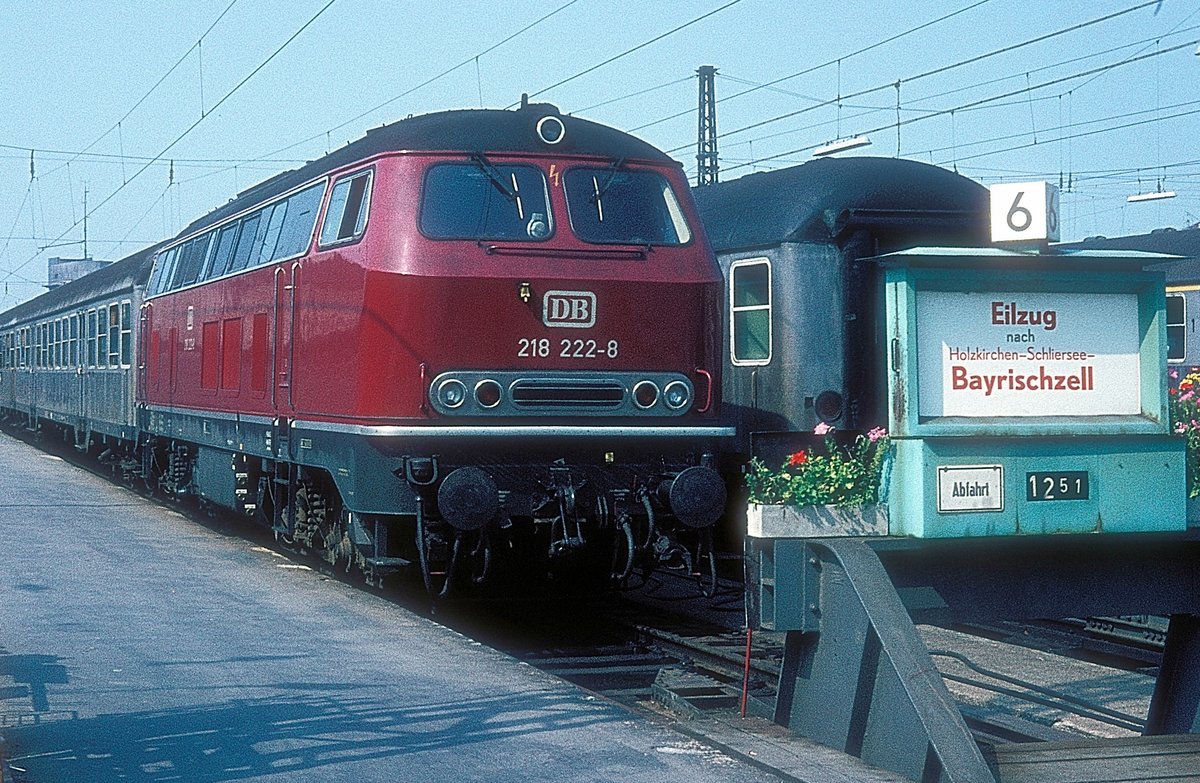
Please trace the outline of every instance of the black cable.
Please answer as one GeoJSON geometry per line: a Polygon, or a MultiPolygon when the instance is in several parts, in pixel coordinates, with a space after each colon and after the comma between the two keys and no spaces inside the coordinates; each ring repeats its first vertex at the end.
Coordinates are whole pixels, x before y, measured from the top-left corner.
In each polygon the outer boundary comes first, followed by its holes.
{"type": "MultiPolygon", "coordinates": [[[[727,102],[758,90],[770,87],[783,81],[789,80],[829,66],[849,58],[866,52],[946,20],[984,4],[991,0],[978,0],[980,1],[941,17],[919,25],[850,53],[784,77],[779,78],[733,95],[723,98],[721,102],[727,102]]],[[[636,132],[691,113],[690,109],[630,129],[630,132],[636,132]]],[[[674,152],[681,148],[668,152],[674,152]]]]}
{"type": "MultiPolygon", "coordinates": [[[[549,91],[590,73],[613,62],[682,30],[734,5],[738,4],[742,0],[732,0],[723,5],[638,45],[637,45],[586,69],[535,92],[529,94],[530,98],[549,91]]],[[[505,108],[509,109],[515,108],[520,103],[513,103],[505,108]]]]}
{"type": "MultiPolygon", "coordinates": [[[[1044,41],[1050,38],[1072,32],[1154,4],[1158,0],[1149,0],[1136,6],[1015,44],[926,72],[899,80],[905,84],[1007,52],[1044,41]]],[[[723,139],[822,107],[836,104],[839,98],[835,98],[810,106],[720,134],[719,138],[723,139]]],[[[893,81],[839,97],[843,101],[894,88],[895,80],[893,81]]],[[[668,150],[669,155],[691,147],[688,145],[668,150]]],[[[724,99],[727,101],[736,96],[724,99]]]]}
{"type": "MultiPolygon", "coordinates": [[[[417,85],[342,123],[319,133],[270,152],[243,162],[252,163],[271,160],[274,156],[318,139],[361,119],[372,113],[425,87],[455,71],[475,61],[480,57],[496,49],[578,2],[580,0],[570,0],[500,41],[417,85]]],[[[216,174],[231,170],[234,166],[210,173],[216,174]]]]}
{"type": "MultiPolygon", "coordinates": [[[[880,132],[983,105],[1024,93],[1102,72],[1109,71],[1139,61],[1195,45],[1198,41],[1193,40],[1177,46],[1142,55],[1078,73],[1043,82],[1037,85],[981,99],[950,108],[877,127],[866,131],[862,131],[857,135],[867,135],[880,132]]],[[[799,153],[820,146],[814,144],[755,160],[756,164],[799,153]]],[[[735,167],[727,168],[726,172],[732,171],[750,164],[742,164],[735,167]]],[[[792,113],[794,115],[819,107],[814,106],[792,113]]],[[[768,120],[750,127],[755,127],[775,120],[768,120]]]]}
{"type": "MultiPolygon", "coordinates": [[[[72,162],[88,151],[120,126],[187,58],[200,44],[204,37],[208,35],[239,0],[232,0],[191,47],[187,49],[184,53],[126,113],[111,127],[89,144],[73,158],[68,163],[72,162]]],[[[60,166],[59,168],[51,170],[48,174],[56,173],[64,167],[60,166]]]]}
{"type": "MultiPolygon", "coordinates": [[[[152,165],[163,158],[169,150],[185,137],[277,56],[293,41],[330,8],[338,0],[328,0],[328,2],[269,56],[211,107],[208,113],[197,119],[147,163],[88,212],[83,219],[93,214],[106,204],[152,165]]],[[[38,252],[24,262],[8,272],[0,280],[6,280],[39,257],[42,251],[38,252]]],[[[66,236],[81,221],[77,221],[59,235],[56,242],[66,236]]]]}
{"type": "MultiPolygon", "coordinates": [[[[1036,144],[1042,146],[1060,141],[1071,140],[1113,131],[1135,127],[1151,123],[1180,118],[1200,114],[1200,108],[1163,117],[1158,117],[1090,131],[1040,141],[1036,144]]],[[[1034,142],[968,156],[961,156],[956,158],[957,162],[1024,149],[1035,146],[1034,142]]],[[[1145,167],[1150,170],[1159,168],[1158,166],[1145,167]]]]}

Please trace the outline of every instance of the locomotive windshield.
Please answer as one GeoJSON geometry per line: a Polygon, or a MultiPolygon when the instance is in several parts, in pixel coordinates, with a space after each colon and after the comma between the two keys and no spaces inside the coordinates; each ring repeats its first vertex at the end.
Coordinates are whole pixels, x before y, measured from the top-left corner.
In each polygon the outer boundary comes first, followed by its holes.
{"type": "Polygon", "coordinates": [[[656,172],[643,170],[621,170],[619,161],[606,168],[572,168],[563,177],[572,227],[579,238],[587,242],[650,245],[681,245],[690,241],[691,235],[681,208],[667,180],[656,172]]]}
{"type": "Polygon", "coordinates": [[[421,231],[427,236],[442,239],[514,240],[539,241],[550,237],[551,227],[546,180],[540,168],[524,165],[494,165],[482,155],[474,155],[471,163],[451,163],[432,166],[426,176],[420,219],[421,231]]]}

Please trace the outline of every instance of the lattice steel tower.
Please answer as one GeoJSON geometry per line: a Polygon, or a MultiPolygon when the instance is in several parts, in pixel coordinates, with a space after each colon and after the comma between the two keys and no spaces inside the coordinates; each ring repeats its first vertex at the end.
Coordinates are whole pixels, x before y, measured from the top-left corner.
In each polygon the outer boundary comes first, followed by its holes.
{"type": "Polygon", "coordinates": [[[715,78],[717,71],[714,66],[701,66],[698,70],[699,84],[697,178],[697,187],[718,183],[718,161],[716,119],[715,78]]]}

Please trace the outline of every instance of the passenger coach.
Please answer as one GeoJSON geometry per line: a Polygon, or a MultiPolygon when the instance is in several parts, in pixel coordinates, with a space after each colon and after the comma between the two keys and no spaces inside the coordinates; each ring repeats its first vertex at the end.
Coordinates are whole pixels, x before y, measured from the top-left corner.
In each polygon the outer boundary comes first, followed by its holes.
{"type": "Polygon", "coordinates": [[[698,207],[728,284],[724,307],[724,401],[739,430],[735,464],[755,455],[775,463],[789,452],[811,445],[813,428],[822,423],[846,432],[864,432],[887,423],[885,379],[876,369],[884,365],[885,338],[882,273],[872,257],[916,246],[978,246],[987,242],[988,194],[983,186],[953,172],[916,161],[876,157],[814,160],[799,166],[754,174],[695,190],[698,207]]]}

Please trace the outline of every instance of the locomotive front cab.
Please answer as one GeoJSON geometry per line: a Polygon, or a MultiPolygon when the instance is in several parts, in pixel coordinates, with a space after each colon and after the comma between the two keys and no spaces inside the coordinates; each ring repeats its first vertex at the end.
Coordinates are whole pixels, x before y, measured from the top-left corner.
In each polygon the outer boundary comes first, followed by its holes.
{"type": "Polygon", "coordinates": [[[407,414],[419,420],[419,438],[397,440],[390,448],[405,464],[403,478],[416,495],[432,549],[453,553],[455,537],[499,535],[566,563],[597,552],[617,577],[627,576],[638,556],[692,570],[714,558],[707,533],[724,510],[724,485],[714,468],[718,440],[730,433],[714,420],[720,390],[715,318],[722,286],[678,165],[632,137],[531,106],[513,115],[529,138],[494,150],[407,156],[395,164],[409,173],[390,179],[391,200],[417,205],[411,230],[391,232],[391,273],[374,278],[366,296],[384,318],[381,340],[394,335],[387,352],[405,354],[383,387],[406,391],[407,414]],[[551,143],[538,134],[548,126],[560,131],[551,143]]]}

